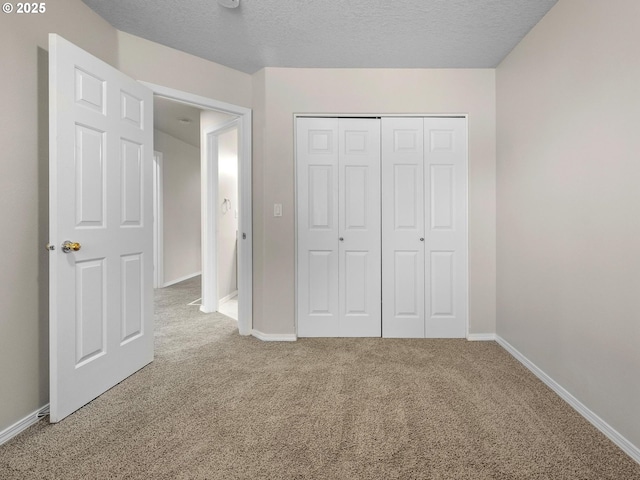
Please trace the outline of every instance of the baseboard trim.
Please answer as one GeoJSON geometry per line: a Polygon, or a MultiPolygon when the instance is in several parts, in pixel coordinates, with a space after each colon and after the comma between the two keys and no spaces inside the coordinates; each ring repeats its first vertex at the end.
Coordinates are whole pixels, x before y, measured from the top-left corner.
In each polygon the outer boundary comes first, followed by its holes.
{"type": "Polygon", "coordinates": [[[179,278],[163,283],[165,284],[161,287],[164,288],[173,285],[192,278],[201,275],[201,271],[199,271],[192,274],[189,274],[179,278]]]}
{"type": "Polygon", "coordinates": [[[283,342],[296,341],[297,339],[296,334],[272,334],[264,333],[254,329],[251,330],[251,335],[263,341],[276,341],[283,342]]]}
{"type": "Polygon", "coordinates": [[[622,435],[565,389],[514,347],[501,337],[496,334],[496,340],[501,346],[535,375],[595,427],[620,448],[635,461],[640,464],[640,449],[622,435]]]}
{"type": "Polygon", "coordinates": [[[44,416],[48,414],[49,410],[49,404],[46,405],[31,413],[22,419],[0,432],[0,445],[4,444],[25,430],[39,421],[44,416]]]}
{"type": "Polygon", "coordinates": [[[476,334],[468,334],[467,337],[466,337],[468,341],[495,341],[496,339],[496,334],[494,333],[478,333],[476,334]]]}
{"type": "Polygon", "coordinates": [[[224,303],[230,300],[238,295],[238,290],[235,290],[228,295],[224,297],[219,299],[219,305],[224,303]]]}

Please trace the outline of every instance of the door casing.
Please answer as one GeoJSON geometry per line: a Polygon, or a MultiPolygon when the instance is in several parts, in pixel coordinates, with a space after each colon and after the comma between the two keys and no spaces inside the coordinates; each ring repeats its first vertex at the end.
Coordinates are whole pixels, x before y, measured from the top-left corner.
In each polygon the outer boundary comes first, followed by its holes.
{"type": "Polygon", "coordinates": [[[160,288],[164,287],[164,267],[163,254],[164,250],[163,233],[163,218],[164,214],[163,201],[163,152],[154,151],[153,162],[153,182],[154,186],[153,199],[154,204],[153,208],[154,216],[154,250],[153,254],[154,260],[154,288],[160,288]]]}

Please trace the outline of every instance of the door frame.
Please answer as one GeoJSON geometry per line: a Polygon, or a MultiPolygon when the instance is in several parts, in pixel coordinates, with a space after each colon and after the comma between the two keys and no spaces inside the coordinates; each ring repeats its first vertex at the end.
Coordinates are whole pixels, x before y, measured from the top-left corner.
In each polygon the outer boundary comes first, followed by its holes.
{"type": "Polygon", "coordinates": [[[469,193],[470,189],[469,146],[469,115],[464,113],[382,113],[318,113],[309,112],[305,113],[293,113],[294,169],[294,247],[294,324],[296,339],[298,335],[298,263],[299,259],[297,230],[298,226],[298,217],[297,210],[298,206],[297,157],[297,119],[308,117],[331,118],[367,118],[400,117],[443,118],[464,118],[467,132],[467,143],[466,147],[467,155],[467,176],[466,180],[467,186],[465,193],[465,201],[467,206],[466,225],[466,247],[465,251],[467,258],[467,296],[466,300],[467,314],[465,321],[465,335],[468,341],[472,339],[469,331],[470,323],[470,287],[469,230],[469,193]]]}
{"type": "MultiPolygon", "coordinates": [[[[239,167],[240,137],[240,119],[235,119],[202,131],[206,143],[204,147],[206,150],[204,171],[210,172],[207,179],[203,179],[203,191],[208,192],[203,198],[203,206],[207,202],[206,210],[209,214],[209,222],[205,222],[203,217],[203,227],[207,226],[203,230],[203,253],[202,270],[203,286],[200,310],[205,313],[217,312],[219,308],[218,273],[218,219],[219,175],[219,147],[218,136],[234,128],[238,129],[238,165],[239,167]],[[209,251],[205,254],[205,244],[209,251]],[[209,240],[204,241],[205,237],[209,240]]],[[[238,188],[240,183],[239,168],[238,169],[238,188]]],[[[238,277],[238,285],[240,288],[240,282],[238,277]]]]}
{"type": "Polygon", "coordinates": [[[154,229],[153,227],[154,239],[154,251],[153,255],[154,263],[154,274],[153,278],[154,288],[160,288],[164,287],[164,263],[163,254],[164,250],[163,237],[163,152],[153,150],[153,186],[154,190],[153,195],[154,229]]]}
{"type": "MultiPolygon", "coordinates": [[[[179,102],[190,104],[201,109],[213,110],[237,116],[238,141],[238,227],[240,238],[238,244],[238,329],[240,335],[250,335],[252,328],[252,302],[253,298],[252,283],[252,190],[252,109],[232,104],[140,80],[140,83],[150,89],[155,95],[179,102]]],[[[202,226],[203,304],[205,285],[209,299],[212,292],[210,281],[210,270],[211,261],[217,256],[215,239],[217,202],[207,187],[211,185],[213,176],[217,179],[217,170],[213,172],[207,162],[201,162],[203,192],[202,199],[202,226]]],[[[217,185],[215,193],[217,198],[217,185]]]]}

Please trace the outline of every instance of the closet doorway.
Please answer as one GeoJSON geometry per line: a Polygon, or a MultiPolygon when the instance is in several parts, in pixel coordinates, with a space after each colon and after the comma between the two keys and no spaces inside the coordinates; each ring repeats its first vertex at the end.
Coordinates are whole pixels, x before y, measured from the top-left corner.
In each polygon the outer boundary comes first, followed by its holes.
{"type": "Polygon", "coordinates": [[[326,117],[296,116],[296,246],[297,336],[346,337],[464,338],[468,332],[467,117],[414,116],[326,117]]]}

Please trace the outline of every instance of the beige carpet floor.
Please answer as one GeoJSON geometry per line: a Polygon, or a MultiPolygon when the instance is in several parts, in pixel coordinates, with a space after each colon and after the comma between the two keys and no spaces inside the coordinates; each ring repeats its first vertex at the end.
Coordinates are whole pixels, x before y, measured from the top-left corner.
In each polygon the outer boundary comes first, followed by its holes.
{"type": "Polygon", "coordinates": [[[494,342],[469,342],[462,340],[302,339],[294,343],[269,343],[237,335],[235,322],[219,314],[204,315],[187,303],[197,297],[198,279],[161,290],[156,298],[157,318],[156,361],[55,426],[43,420],[0,448],[0,479],[8,479],[535,479],[640,480],[640,467],[568,406],[494,342]]]}

